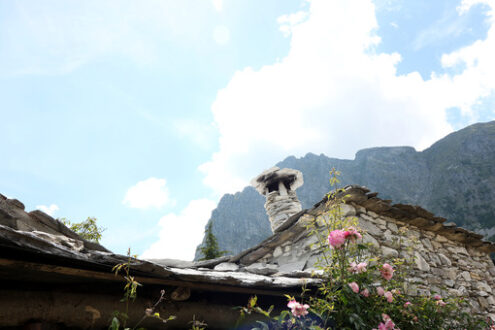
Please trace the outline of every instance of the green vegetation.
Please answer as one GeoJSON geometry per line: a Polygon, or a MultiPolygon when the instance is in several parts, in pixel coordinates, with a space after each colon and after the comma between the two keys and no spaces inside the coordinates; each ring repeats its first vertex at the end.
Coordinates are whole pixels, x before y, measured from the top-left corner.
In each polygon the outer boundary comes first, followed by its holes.
{"type": "Polygon", "coordinates": [[[97,225],[97,219],[94,217],[88,217],[85,221],[77,223],[73,223],[69,220],[65,218],[57,219],[65,225],[84,239],[93,242],[98,243],[102,237],[102,232],[106,229],[97,225]]]}
{"type": "Polygon", "coordinates": [[[219,246],[216,238],[212,232],[212,222],[210,222],[207,226],[205,230],[205,242],[204,246],[200,248],[201,254],[204,256],[199,260],[207,260],[217,258],[222,256],[228,252],[226,251],[220,251],[219,246]]]}
{"type": "MultiPolygon", "coordinates": [[[[115,276],[121,274],[125,283],[124,290],[124,296],[120,301],[125,303],[125,311],[114,311],[113,316],[110,322],[109,330],[128,330],[132,328],[126,327],[128,318],[129,308],[129,304],[135,301],[137,294],[137,288],[143,285],[136,280],[135,277],[131,275],[131,264],[134,259],[135,261],[138,255],[132,255],[129,248],[127,254],[128,258],[127,262],[115,265],[112,270],[115,274],[115,276]]],[[[172,315],[165,319],[160,316],[156,309],[161,302],[165,300],[165,290],[161,290],[161,294],[159,298],[152,307],[146,308],[142,317],[132,329],[145,329],[137,327],[146,319],[149,318],[154,318],[160,320],[164,324],[176,318],[176,317],[172,315]]]]}

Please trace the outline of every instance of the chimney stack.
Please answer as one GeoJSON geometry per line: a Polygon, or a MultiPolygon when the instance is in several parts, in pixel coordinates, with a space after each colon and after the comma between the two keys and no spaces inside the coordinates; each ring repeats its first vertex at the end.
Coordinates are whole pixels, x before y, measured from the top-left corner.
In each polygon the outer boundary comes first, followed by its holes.
{"type": "Polygon", "coordinates": [[[251,181],[251,185],[255,187],[258,192],[266,197],[265,208],[269,218],[273,232],[287,220],[291,216],[302,210],[301,204],[297,197],[295,190],[299,187],[303,185],[303,177],[301,172],[297,170],[285,168],[281,169],[277,167],[272,167],[259,175],[251,181]]]}

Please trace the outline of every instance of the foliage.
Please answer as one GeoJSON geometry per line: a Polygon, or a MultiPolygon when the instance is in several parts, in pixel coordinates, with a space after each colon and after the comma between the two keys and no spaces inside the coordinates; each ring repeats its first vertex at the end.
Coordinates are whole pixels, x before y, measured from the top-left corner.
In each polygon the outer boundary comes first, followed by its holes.
{"type": "Polygon", "coordinates": [[[78,223],[73,223],[69,220],[65,218],[57,219],[65,225],[84,239],[92,242],[99,243],[100,239],[102,238],[102,234],[105,229],[97,225],[97,219],[94,217],[88,217],[86,220],[78,223]]]}
{"type": "Polygon", "coordinates": [[[191,329],[189,330],[205,330],[207,326],[207,324],[203,321],[196,320],[196,318],[194,314],[193,316],[193,320],[188,323],[191,324],[191,329]]]}
{"type": "Polygon", "coordinates": [[[210,222],[207,226],[205,230],[205,242],[204,246],[200,248],[201,254],[204,256],[199,260],[205,260],[214,259],[222,256],[228,252],[226,251],[221,251],[219,248],[217,240],[212,231],[212,222],[210,222]]]}
{"type": "MultiPolygon", "coordinates": [[[[132,255],[129,248],[127,254],[128,258],[127,262],[115,265],[112,269],[116,276],[120,273],[125,281],[124,292],[124,296],[120,301],[125,303],[125,312],[115,311],[110,322],[109,330],[118,330],[122,328],[123,330],[131,329],[126,327],[127,321],[129,317],[128,315],[129,309],[129,303],[135,301],[137,294],[137,288],[142,286],[130,273],[132,260],[137,258],[137,255],[132,255]]],[[[175,319],[175,316],[170,316],[166,319],[161,318],[160,313],[155,312],[156,308],[165,298],[165,290],[161,290],[161,296],[153,306],[145,309],[143,316],[132,329],[142,329],[144,328],[136,328],[147,318],[155,318],[161,320],[164,324],[171,320],[175,319]]]]}
{"type": "MultiPolygon", "coordinates": [[[[381,330],[392,329],[487,329],[490,325],[482,319],[473,316],[466,312],[467,303],[461,299],[445,298],[433,293],[425,296],[412,296],[407,294],[411,281],[408,275],[414,261],[413,252],[415,243],[402,229],[394,243],[399,256],[386,258],[379,255],[370,244],[364,244],[358,225],[357,219],[353,217],[343,217],[341,207],[346,197],[343,190],[337,189],[328,194],[327,212],[308,225],[309,234],[318,237],[318,247],[321,252],[321,257],[316,266],[322,271],[322,281],[317,290],[308,296],[308,290],[304,288],[299,302],[288,296],[290,310],[284,310],[277,316],[271,316],[272,306],[267,312],[257,306],[256,298],[250,300],[247,306],[241,309],[241,317],[248,313],[255,312],[264,316],[267,320],[258,322],[258,329],[369,329],[373,328],[381,330]]],[[[330,172],[331,176],[330,184],[334,185],[338,183],[338,172],[334,169],[330,172]]]]}

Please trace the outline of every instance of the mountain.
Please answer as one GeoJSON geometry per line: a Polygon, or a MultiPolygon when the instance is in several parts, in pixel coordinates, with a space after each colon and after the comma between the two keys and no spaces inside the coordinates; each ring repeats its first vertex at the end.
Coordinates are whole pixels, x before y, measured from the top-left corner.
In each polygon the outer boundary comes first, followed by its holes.
{"type": "MultiPolygon", "coordinates": [[[[275,165],[281,168],[291,168],[299,170],[303,173],[304,185],[296,191],[304,209],[309,208],[323,197],[331,188],[328,182],[330,169],[334,167],[341,172],[341,186],[348,184],[357,184],[366,186],[372,190],[380,193],[382,199],[391,199],[395,203],[402,203],[419,205],[432,212],[470,230],[474,230],[494,239],[495,235],[495,121],[475,124],[448,135],[423,151],[418,153],[413,147],[380,147],[361,150],[357,152],[354,160],[345,160],[309,153],[301,159],[291,156],[275,165]]],[[[213,232],[219,243],[220,248],[235,254],[260,242],[271,234],[269,222],[264,209],[264,197],[260,195],[251,187],[247,187],[242,191],[233,195],[227,194],[223,196],[209,221],[213,221],[213,232]]],[[[200,257],[197,251],[196,258],[200,257]]]]}

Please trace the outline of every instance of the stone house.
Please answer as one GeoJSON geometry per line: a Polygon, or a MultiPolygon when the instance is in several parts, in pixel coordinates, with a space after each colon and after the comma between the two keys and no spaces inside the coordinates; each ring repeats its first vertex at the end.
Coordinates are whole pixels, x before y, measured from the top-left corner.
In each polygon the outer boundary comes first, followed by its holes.
{"type": "MultiPolygon", "coordinates": [[[[279,310],[286,308],[285,293],[298,295],[303,284],[312,289],[321,281],[314,273],[314,264],[320,252],[314,245],[314,237],[309,236],[305,225],[325,215],[327,208],[327,197],[308,210],[301,210],[295,191],[303,182],[302,175],[295,170],[271,168],[252,181],[258,191],[267,197],[266,209],[272,222],[273,235],[257,245],[237,255],[199,262],[182,261],[169,259],[147,260],[132,259],[131,270],[137,281],[143,284],[129,312],[129,324],[135,324],[142,318],[145,308],[150,307],[159,296],[162,289],[166,290],[166,299],[156,310],[163,316],[175,315],[177,319],[167,324],[170,329],[190,328],[192,319],[204,321],[212,329],[231,328],[240,314],[231,307],[244,306],[251,295],[257,295],[266,308],[273,303],[279,310]]],[[[25,212],[23,203],[0,195],[0,282],[9,284],[0,287],[0,328],[58,329],[67,327],[85,329],[106,329],[113,312],[122,309],[122,278],[112,273],[112,266],[129,260],[126,256],[115,254],[98,244],[86,241],[55,219],[40,211],[25,212]]],[[[495,268],[488,254],[495,251],[495,244],[483,241],[481,236],[457,227],[417,206],[395,204],[379,198],[365,187],[347,186],[344,191],[346,202],[341,207],[343,217],[357,217],[360,227],[366,231],[363,238],[384,255],[394,256],[399,253],[393,242],[400,228],[406,228],[409,236],[417,238],[416,259],[410,289],[411,294],[423,294],[432,290],[446,294],[465,297],[470,300],[474,312],[495,317],[494,282],[495,268]]],[[[141,325],[149,329],[164,327],[157,319],[148,319],[141,325]]],[[[254,320],[254,316],[245,320],[247,325],[254,320]]]]}
{"type": "MultiPolygon", "coordinates": [[[[495,244],[481,240],[483,236],[458,227],[453,223],[446,223],[446,219],[439,217],[418,206],[399,204],[392,204],[390,200],[383,200],[377,197],[378,193],[372,192],[365,187],[351,185],[345,187],[340,194],[345,202],[340,206],[341,216],[356,218],[360,227],[364,232],[363,241],[370,244],[377,253],[386,257],[399,257],[398,247],[398,235],[401,228],[414,242],[414,265],[408,287],[408,293],[413,295],[428,294],[432,291],[444,295],[467,298],[471,302],[473,312],[489,316],[495,320],[495,266],[490,256],[490,252],[495,252],[495,244]]],[[[277,265],[280,271],[306,272],[314,269],[314,265],[321,253],[315,246],[316,241],[315,236],[308,236],[307,225],[326,215],[328,208],[326,196],[311,209],[298,212],[294,189],[302,185],[302,177],[299,171],[274,167],[264,172],[251,181],[258,191],[267,197],[266,207],[274,234],[259,245],[237,256],[241,264],[250,264],[254,262],[277,265]],[[280,191],[273,187],[284,186],[280,191]]]]}

